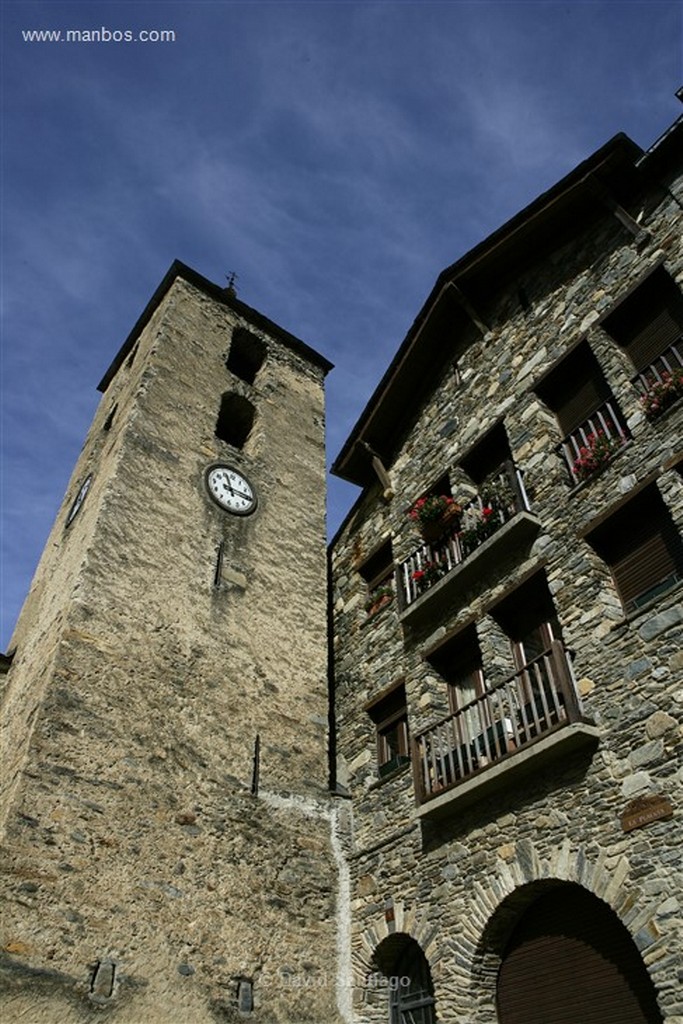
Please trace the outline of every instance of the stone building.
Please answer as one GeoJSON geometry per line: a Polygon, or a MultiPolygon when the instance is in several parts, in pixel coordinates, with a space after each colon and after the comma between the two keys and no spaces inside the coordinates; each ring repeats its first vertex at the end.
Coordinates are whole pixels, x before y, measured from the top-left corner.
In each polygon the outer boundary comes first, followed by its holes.
{"type": "Polygon", "coordinates": [[[681,706],[683,702],[683,450],[683,273],[681,155],[683,126],[678,122],[647,153],[620,134],[441,275],[332,468],[363,491],[332,543],[338,786],[351,797],[353,825],[347,848],[351,887],[354,1020],[366,1024],[564,1024],[683,1022],[681,875],[681,706]]]}
{"type": "Polygon", "coordinates": [[[122,1024],[198,1024],[250,1020],[258,1024],[617,1024],[683,1024],[678,955],[683,939],[680,900],[683,580],[681,418],[683,406],[683,194],[676,164],[683,128],[678,123],[646,153],[620,135],[443,273],[333,467],[363,490],[330,547],[331,588],[327,587],[324,518],[324,357],[180,262],[173,264],[100,384],[102,398],[0,671],[2,712],[0,1009],[8,1022],[75,1024],[104,1018],[122,1024]]]}
{"type": "Polygon", "coordinates": [[[331,364],[290,334],[178,262],[168,273],[101,382],[102,398],[11,642],[13,655],[3,694],[2,1020],[68,1024],[110,1016],[123,1024],[201,1024],[206,1021],[336,1021],[338,847],[336,813],[329,796],[323,383],[331,364]]]}

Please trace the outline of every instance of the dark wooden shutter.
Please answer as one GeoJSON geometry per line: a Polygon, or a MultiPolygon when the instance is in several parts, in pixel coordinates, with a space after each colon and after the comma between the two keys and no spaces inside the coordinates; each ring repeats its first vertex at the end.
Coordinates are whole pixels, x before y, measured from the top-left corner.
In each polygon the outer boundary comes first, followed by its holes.
{"type": "Polygon", "coordinates": [[[579,886],[568,883],[540,897],[525,914],[512,935],[499,972],[497,991],[499,1024],[662,1024],[662,1017],[657,1005],[654,987],[628,931],[608,906],[579,886]]]}
{"type": "Polygon", "coordinates": [[[683,578],[683,543],[672,520],[663,520],[657,524],[641,523],[641,530],[635,530],[631,538],[633,548],[617,559],[611,567],[622,601],[626,607],[632,606],[638,597],[645,594],[671,577],[676,578],[683,578]]]}
{"type": "Polygon", "coordinates": [[[647,322],[636,331],[625,346],[627,353],[633,364],[638,373],[646,368],[653,362],[680,337],[683,332],[682,325],[675,320],[670,310],[663,309],[656,316],[647,318],[647,322]]]}
{"type": "Polygon", "coordinates": [[[582,343],[566,356],[553,372],[538,388],[539,395],[557,416],[562,433],[566,436],[574,430],[611,397],[611,392],[600,367],[587,343],[582,343]]]}
{"type": "Polygon", "coordinates": [[[600,527],[589,539],[597,552],[609,565],[623,604],[628,609],[636,605],[637,600],[668,580],[683,578],[683,542],[674,522],[657,489],[653,486],[644,490],[600,527]]]}
{"type": "Polygon", "coordinates": [[[640,372],[648,366],[683,334],[683,295],[677,285],[664,269],[660,268],[656,271],[625,300],[612,315],[606,318],[603,325],[617,343],[625,349],[636,370],[640,372]]]}

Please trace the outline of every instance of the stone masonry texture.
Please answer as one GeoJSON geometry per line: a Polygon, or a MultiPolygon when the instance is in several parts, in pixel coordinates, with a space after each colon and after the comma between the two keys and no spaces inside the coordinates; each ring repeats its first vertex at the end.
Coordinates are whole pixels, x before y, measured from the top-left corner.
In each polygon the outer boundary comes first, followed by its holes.
{"type": "Polygon", "coordinates": [[[240,980],[252,986],[255,1022],[335,1021],[336,867],[331,848],[334,814],[328,795],[325,591],[323,369],[180,277],[176,277],[106,391],[72,479],[12,643],[17,650],[6,693],[3,879],[4,1019],[42,1022],[91,1020],[104,1008],[118,1021],[143,1024],[237,1020],[240,980]],[[205,467],[222,460],[248,474],[260,501],[253,517],[230,516],[210,499],[203,484],[205,467]],[[242,450],[233,450],[214,435],[221,394],[242,393],[256,408],[255,424],[242,450]],[[233,376],[224,363],[237,328],[254,332],[267,351],[254,385],[233,376]],[[93,483],[77,517],[65,528],[70,502],[89,473],[93,483]],[[252,794],[257,736],[260,744],[258,796],[252,794]]]}
{"type": "Polygon", "coordinates": [[[426,955],[434,985],[436,1020],[463,1024],[496,1023],[496,978],[508,938],[519,915],[550,884],[573,881],[604,901],[628,930],[652,979],[663,1019],[670,1024],[683,1022],[679,953],[683,945],[680,812],[683,694],[683,593],[680,582],[637,612],[625,615],[609,570],[585,538],[588,527],[646,481],[655,483],[680,532],[683,522],[683,479],[681,473],[681,401],[652,423],[643,416],[629,360],[601,325],[601,318],[649,271],[662,264],[679,286],[683,280],[681,181],[671,176],[644,200],[639,237],[608,212],[585,228],[579,220],[571,239],[550,239],[522,274],[491,281],[486,303],[477,310],[487,333],[473,327],[457,350],[457,365],[432,374],[425,398],[414,404],[403,436],[385,460],[391,483],[367,484],[333,543],[335,662],[339,778],[352,798],[353,828],[347,843],[351,880],[355,1021],[380,1024],[388,1019],[387,992],[362,982],[376,970],[391,935],[411,936],[426,955]],[[463,625],[476,627],[486,672],[500,679],[515,669],[492,611],[498,599],[535,573],[544,573],[572,663],[584,718],[598,728],[598,743],[545,761],[536,771],[505,785],[505,771],[483,797],[432,820],[417,816],[414,782],[409,766],[378,778],[375,724],[365,707],[400,679],[405,686],[409,732],[414,735],[448,714],[447,685],[427,655],[463,625]],[[498,422],[503,422],[514,462],[522,471],[535,528],[517,544],[510,526],[501,531],[496,557],[470,556],[471,569],[446,593],[443,581],[407,609],[400,600],[400,571],[394,599],[375,612],[366,612],[367,584],[362,565],[388,542],[397,568],[422,542],[407,512],[414,501],[447,473],[455,497],[471,484],[459,463],[474,443],[498,422]],[[572,488],[557,448],[561,436],[556,419],[534,389],[544,373],[581,340],[589,344],[629,425],[631,440],[599,475],[572,488]],[[660,793],[674,806],[674,817],[624,832],[620,817],[631,800],[660,793]]]}
{"type": "Polygon", "coordinates": [[[683,1024],[680,953],[683,947],[681,797],[683,778],[683,582],[672,578],[641,607],[626,609],[594,538],[635,495],[656,495],[679,533],[683,527],[682,398],[654,421],[645,417],[627,354],[606,331],[604,317],[658,268],[683,285],[683,189],[669,140],[643,155],[621,136],[528,209],[444,274],[386,375],[388,391],[412,365],[411,389],[377,393],[344,449],[361,494],[325,552],[324,358],[180,263],[174,264],[105,377],[102,401],[78,460],[2,667],[0,817],[0,1012],[11,1024],[237,1024],[403,1024],[390,1009],[391,964],[412,939],[429,967],[436,1024],[499,1024],[497,980],[515,926],[538,897],[570,883],[603,903],[629,936],[666,1024],[683,1024]],[[476,632],[487,683],[500,683],[518,669],[498,612],[539,578],[553,601],[568,678],[578,705],[575,716],[429,801],[422,799],[416,748],[387,774],[378,773],[377,700],[404,687],[410,741],[450,713],[448,686],[438,654],[465,629],[476,632]],[[402,597],[402,565],[422,544],[407,511],[441,479],[464,501],[475,491],[471,451],[492,429],[503,430],[529,504],[411,605],[402,597]],[[572,483],[558,448],[563,432],[543,396],[546,377],[579,344],[590,349],[624,418],[629,439],[597,474],[572,483]],[[254,515],[231,516],[206,493],[205,472],[219,462],[246,474],[259,498],[254,515]],[[237,341],[264,356],[254,380],[229,354],[237,341]],[[230,444],[216,432],[223,397],[230,396],[237,429],[230,444]],[[376,607],[369,600],[380,552],[391,590],[376,607]],[[395,421],[376,450],[365,442],[388,409],[395,421]]]}

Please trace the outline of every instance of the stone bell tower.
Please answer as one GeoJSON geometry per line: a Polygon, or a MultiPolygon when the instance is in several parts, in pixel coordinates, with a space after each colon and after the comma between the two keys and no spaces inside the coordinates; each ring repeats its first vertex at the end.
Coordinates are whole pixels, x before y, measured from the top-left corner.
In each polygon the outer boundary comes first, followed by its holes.
{"type": "Polygon", "coordinates": [[[337,878],[335,813],[327,794],[327,745],[324,410],[325,359],[248,306],[180,263],[173,264],[99,386],[103,395],[12,640],[14,655],[2,698],[2,960],[0,1005],[5,1019],[72,1023],[88,1020],[102,1007],[120,1024],[336,1021],[337,878]]]}

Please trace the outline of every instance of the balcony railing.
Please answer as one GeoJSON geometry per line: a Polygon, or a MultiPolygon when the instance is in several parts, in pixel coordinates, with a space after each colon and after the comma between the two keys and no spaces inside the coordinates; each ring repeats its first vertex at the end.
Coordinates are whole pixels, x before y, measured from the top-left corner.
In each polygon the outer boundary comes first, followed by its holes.
{"type": "Polygon", "coordinates": [[[531,661],[503,682],[413,738],[412,752],[417,800],[420,804],[457,785],[561,726],[580,720],[580,710],[570,666],[562,642],[554,640],[544,653],[531,661]]]}
{"type": "Polygon", "coordinates": [[[633,378],[632,382],[641,395],[646,395],[652,386],[656,384],[664,384],[667,379],[667,375],[671,375],[675,371],[683,368],[683,337],[679,338],[653,361],[633,378]]]}
{"type": "Polygon", "coordinates": [[[467,559],[482,544],[507,522],[520,512],[530,510],[521,472],[509,461],[486,481],[485,488],[463,507],[461,514],[452,520],[438,541],[422,545],[397,567],[403,607],[408,607],[419,597],[467,559]]]}
{"type": "Polygon", "coordinates": [[[562,440],[558,448],[564,458],[572,485],[576,485],[606,464],[628,439],[629,435],[615,401],[611,399],[599,407],[576,428],[562,440]]]}

